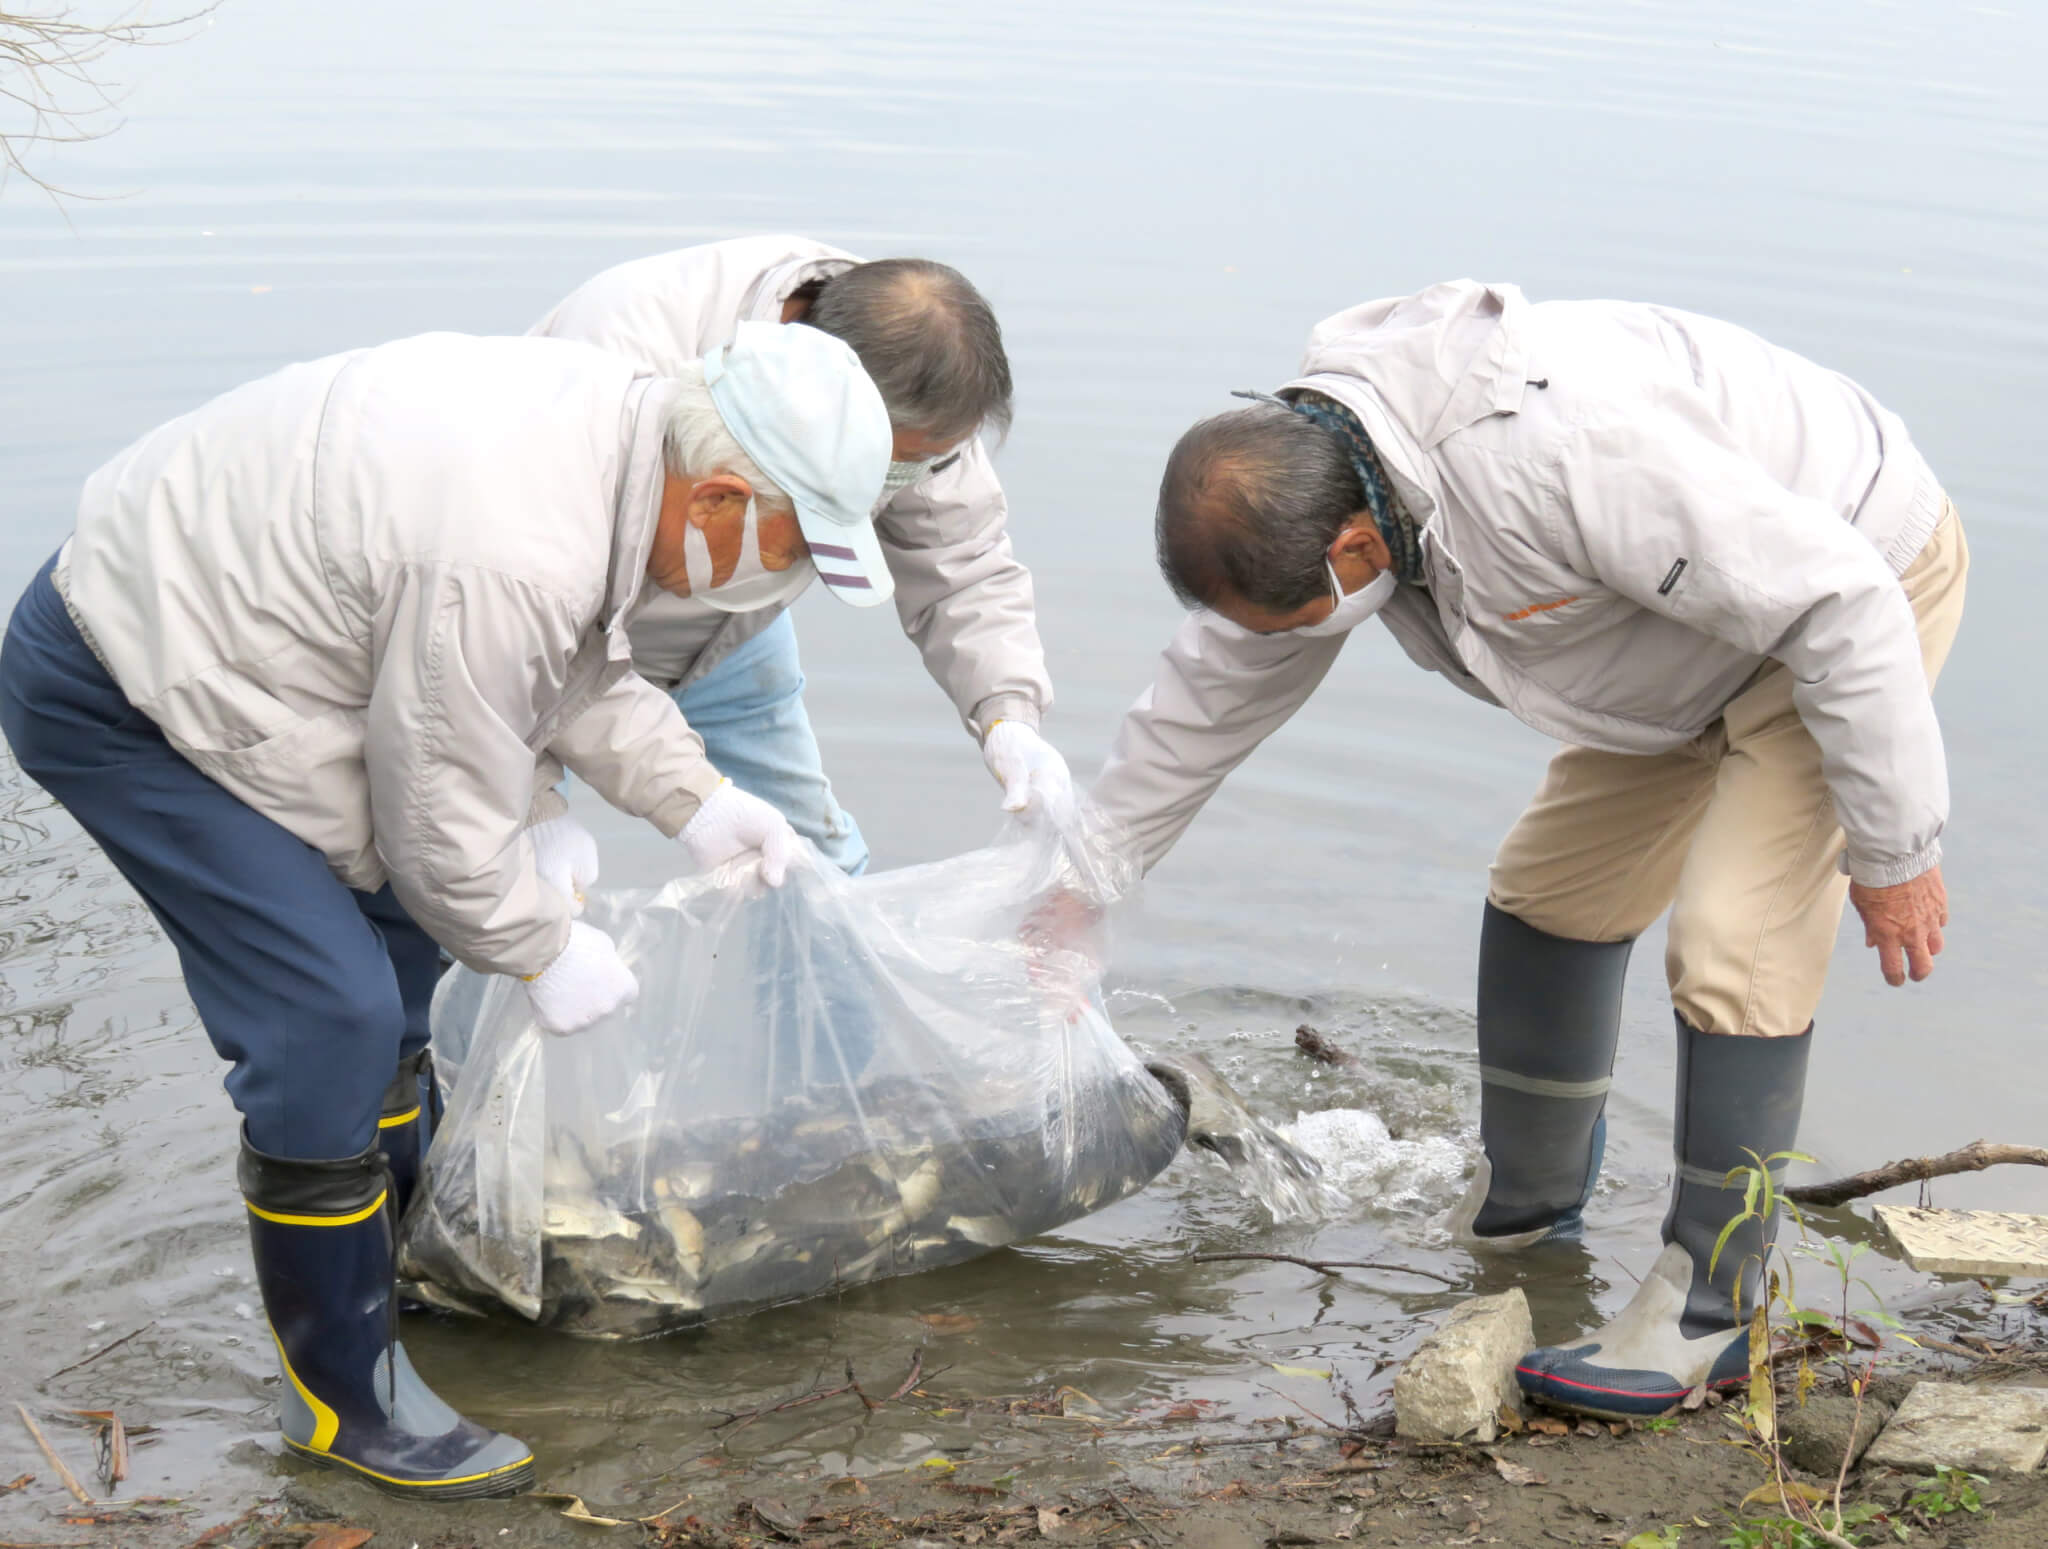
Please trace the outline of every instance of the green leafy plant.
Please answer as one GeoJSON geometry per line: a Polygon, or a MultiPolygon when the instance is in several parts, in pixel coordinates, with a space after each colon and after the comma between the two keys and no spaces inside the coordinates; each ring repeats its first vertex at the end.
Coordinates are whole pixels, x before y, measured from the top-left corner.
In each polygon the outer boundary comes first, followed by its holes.
{"type": "Polygon", "coordinates": [[[1779,1190],[1772,1168],[1789,1161],[1812,1162],[1812,1158],[1789,1150],[1763,1157],[1749,1151],[1753,1165],[1731,1169],[1723,1186],[1743,1189],[1743,1208],[1723,1227],[1710,1260],[1711,1273],[1735,1231],[1748,1221],[1789,1220],[1797,1235],[1798,1252],[1829,1267],[1841,1289],[1838,1313],[1803,1306],[1797,1300],[1790,1252],[1774,1242],[1759,1261],[1757,1305],[1747,1310],[1750,1385],[1736,1413],[1749,1449],[1768,1469],[1768,1481],[1744,1500],[1743,1507],[1779,1508],[1774,1515],[1734,1522],[1722,1543],[1730,1549],[1857,1549],[1882,1532],[1903,1542],[1907,1526],[1868,1502],[1845,1507],[1843,1496],[1850,1460],[1846,1452],[1831,1491],[1796,1481],[1782,1451],[1775,1366],[1781,1355],[1795,1357],[1794,1401],[1802,1408],[1827,1365],[1840,1365],[1848,1377],[1859,1420],[1872,1364],[1867,1359],[1859,1372],[1848,1368],[1849,1329],[1861,1330],[1877,1341],[1873,1324],[1896,1330],[1899,1325],[1882,1308],[1854,1309],[1850,1301],[1858,1285],[1875,1300],[1876,1292],[1855,1271],[1866,1246],[1813,1241],[1798,1205],[1779,1190]]]}
{"type": "Polygon", "coordinates": [[[1907,1499],[1905,1509],[1930,1520],[1958,1513],[1976,1514],[1982,1511],[1983,1503],[1977,1487],[1988,1482],[1984,1477],[1955,1467],[1939,1466],[1933,1479],[1921,1482],[1907,1499]]]}

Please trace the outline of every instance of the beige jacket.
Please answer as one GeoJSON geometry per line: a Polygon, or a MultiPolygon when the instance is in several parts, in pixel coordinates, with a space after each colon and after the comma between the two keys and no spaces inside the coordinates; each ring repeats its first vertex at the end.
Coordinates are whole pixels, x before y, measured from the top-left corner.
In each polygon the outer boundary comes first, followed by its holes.
{"type": "Polygon", "coordinates": [[[567,902],[538,882],[523,825],[550,752],[617,806],[677,834],[718,779],[673,703],[631,671],[626,625],[641,591],[662,490],[661,421],[673,388],[600,351],[568,343],[436,334],[295,365],[228,393],[145,436],[91,476],[55,575],[76,620],[126,696],[204,773],[324,854],[344,884],[369,891],[389,880],[412,917],[467,965],[484,971],[529,974],[548,966],[568,938],[567,902]]]}
{"type": "MultiPolygon", "coordinates": [[[[1006,530],[1007,505],[990,460],[977,440],[879,509],[875,523],[891,571],[900,623],[971,733],[978,737],[998,718],[1038,724],[1053,699],[1037,628],[1031,576],[1013,554],[1006,530]]],[[[782,304],[805,283],[840,273],[860,260],[841,250],[800,237],[774,235],[717,242],[621,264],[588,280],[535,325],[530,333],[597,345],[662,376],[731,339],[739,320],[780,320],[782,304]]],[[[726,616],[706,643],[703,620],[665,593],[652,597],[631,628],[640,669],[670,688],[689,684],[774,620],[781,607],[726,616]]]]}
{"type": "MultiPolygon", "coordinates": [[[[1603,302],[1528,303],[1515,287],[1460,281],[1342,312],[1316,327],[1297,382],[1341,400],[1360,416],[1423,533],[1427,589],[1403,585],[1380,616],[1412,659],[1560,741],[1630,754],[1667,751],[1702,732],[1769,659],[1791,668],[1800,715],[1820,746],[1854,878],[1872,886],[1908,881],[1938,862],[1949,797],[1944,753],[1906,596],[1897,581],[1940,520],[1943,492],[1900,421],[1854,383],[1730,324],[1654,306],[1603,302]]],[[[1254,636],[1205,611],[1184,623],[1119,732],[1095,796],[1138,832],[1148,865],[1164,855],[1227,773],[1306,700],[1336,659],[1345,637],[1254,636]]]]}

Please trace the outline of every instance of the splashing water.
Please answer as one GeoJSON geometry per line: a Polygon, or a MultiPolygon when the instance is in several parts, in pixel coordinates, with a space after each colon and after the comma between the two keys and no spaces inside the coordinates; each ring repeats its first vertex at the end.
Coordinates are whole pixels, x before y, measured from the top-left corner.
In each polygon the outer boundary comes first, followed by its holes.
{"type": "Polygon", "coordinates": [[[1241,1196],[1262,1201],[1277,1222],[1315,1219],[1331,1212],[1343,1197],[1318,1161],[1292,1143],[1288,1137],[1254,1115],[1208,1061],[1199,1055],[1178,1054],[1150,1062],[1147,1067],[1188,1114],[1187,1145],[1215,1157],[1229,1172],[1241,1196]]]}
{"type": "Polygon", "coordinates": [[[1462,1187],[1468,1167],[1467,1148],[1447,1136],[1435,1135],[1403,1140],[1392,1137],[1386,1122],[1373,1112],[1351,1107],[1298,1113],[1294,1123],[1277,1132],[1298,1151],[1317,1162],[1327,1189],[1352,1201],[1369,1201],[1375,1211],[1394,1210],[1410,1211],[1417,1206],[1433,1209],[1447,1205],[1462,1187]]]}

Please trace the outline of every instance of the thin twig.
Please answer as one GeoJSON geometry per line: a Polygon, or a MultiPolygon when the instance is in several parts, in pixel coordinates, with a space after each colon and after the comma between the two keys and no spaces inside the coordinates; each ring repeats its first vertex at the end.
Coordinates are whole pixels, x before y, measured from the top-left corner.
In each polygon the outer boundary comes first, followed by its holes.
{"type": "Polygon", "coordinates": [[[1911,1182],[1924,1182],[1932,1178],[1982,1170],[1994,1165],[2013,1164],[2048,1167],[2048,1148],[1978,1141],[1940,1156],[1904,1159],[1826,1183],[1783,1188],[1780,1195],[1798,1203],[1817,1206],[1833,1206],[1911,1182]]]}
{"type": "Polygon", "coordinates": [[[69,1493],[80,1503],[86,1505],[96,1504],[79,1483],[75,1476],[56,1453],[25,1406],[18,1403],[17,1410],[25,1426],[69,1493]]]}
{"type": "Polygon", "coordinates": [[[1291,1404],[1322,1426],[1341,1433],[1344,1429],[1334,1421],[1319,1414],[1288,1395],[1266,1384],[1259,1384],[1261,1388],[1291,1404]]]}
{"type": "Polygon", "coordinates": [[[1372,1269],[1396,1271],[1430,1279],[1456,1289],[1462,1282],[1433,1271],[1403,1264],[1375,1261],[1318,1261],[1285,1254],[1253,1252],[1234,1253],[1202,1253],[1190,1255],[1190,1261],[1199,1263],[1252,1260],[1290,1263],[1328,1274],[1343,1269],[1372,1269]]]}
{"type": "Polygon", "coordinates": [[[1106,1492],[1106,1499],[1148,1540],[1156,1546],[1161,1546],[1161,1541],[1158,1537],[1114,1491],[1106,1492]]]}
{"type": "Polygon", "coordinates": [[[156,1326],[153,1320],[139,1328],[111,1342],[78,1361],[51,1374],[43,1380],[41,1386],[91,1363],[156,1326]]]}
{"type": "Polygon", "coordinates": [[[886,1401],[893,1402],[902,1400],[918,1386],[922,1376],[922,1364],[923,1350],[921,1346],[914,1352],[910,1369],[905,1379],[886,1401]]]}

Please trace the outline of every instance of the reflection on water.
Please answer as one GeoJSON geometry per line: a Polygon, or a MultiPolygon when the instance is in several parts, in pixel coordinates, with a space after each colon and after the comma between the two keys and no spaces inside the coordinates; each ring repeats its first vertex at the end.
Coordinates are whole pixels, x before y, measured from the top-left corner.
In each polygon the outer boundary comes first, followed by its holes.
{"type": "MultiPolygon", "coordinates": [[[[1935,982],[1893,995],[1846,934],[1822,1015],[1805,1143],[1841,1171],[1887,1156],[2039,1135],[2039,1091],[1983,1071],[2028,1068],[2040,991],[2041,729],[2015,672],[2048,656],[2048,620],[2023,580],[2048,566],[2048,454],[2032,420],[2048,379],[2038,268],[2048,252],[2048,103],[2033,76],[2048,24],[2038,7],[1490,0],[1375,5],[1063,0],[1017,8],[770,0],[752,6],[273,0],[224,6],[203,38],[123,62],[138,85],[120,135],[49,158],[52,177],[119,198],[54,210],[17,184],[0,199],[0,590],[11,597],[62,537],[83,475],[148,426],[280,362],[434,327],[516,332],[596,268],[668,246],[750,231],[799,230],[870,253],[920,251],[960,263],[1000,306],[1020,385],[1019,424],[1001,454],[1017,548],[1034,568],[1060,705],[1047,730],[1087,775],[1178,614],[1151,570],[1148,510],[1164,448],[1231,388],[1283,380],[1311,323],[1335,308],[1463,273],[1518,280],[1534,294],[1639,296],[1735,318],[1858,377],[1905,417],[1969,515],[1979,574],[1941,700],[1958,807],[1947,860],[1956,924],[1935,982]]],[[[1152,881],[1113,1010],[1149,1058],[1206,1057],[1259,1117],[1319,1160],[1339,1203],[1282,1223],[1207,1158],[1184,1155],[1146,1192],[1056,1234],[958,1267],[644,1344],[596,1348],[498,1323],[420,1322],[408,1346],[452,1401],[535,1442],[551,1481],[619,1501],[687,1489],[714,1413],[777,1400],[850,1357],[864,1376],[898,1373],[921,1341],[962,1398],[1073,1384],[1116,1413],[1196,1394],[1254,1416],[1327,1401],[1324,1369],[1367,1404],[1453,1290],[1419,1278],[1190,1260],[1196,1251],[1401,1260],[1485,1291],[1524,1285],[1546,1338],[1586,1326],[1650,1260],[1668,1165],[1670,1052],[1654,934],[1637,953],[1606,1168],[1582,1245],[1476,1266],[1446,1242],[1476,1112],[1470,981],[1486,859],[1541,770],[1543,741],[1414,672],[1378,637],[1356,640],[1312,705],[1236,775],[1152,881]],[[1291,1046],[1304,1019],[1362,1058],[1356,1071],[1309,1064],[1291,1046]]],[[[39,1400],[161,1425],[131,1488],[211,1499],[262,1477],[274,1389],[233,1189],[233,1119],[161,936],[87,842],[7,765],[0,786],[0,1357],[39,1400]],[[38,1389],[41,1378],[138,1329],[115,1351],[38,1389]]],[[[887,866],[972,848],[995,827],[995,797],[972,748],[888,620],[811,601],[799,609],[814,714],[838,790],[887,866]]],[[[728,1453],[854,1472],[910,1465],[947,1446],[1029,1450],[1032,1436],[938,1415],[850,1417],[824,1404],[749,1426],[728,1453]]],[[[673,847],[584,802],[614,886],[662,881],[673,847]]],[[[1958,1180],[1945,1200],[2028,1209],[2023,1180],[1958,1180]]],[[[42,1467],[1,1429],[0,1478],[42,1467]]]]}

